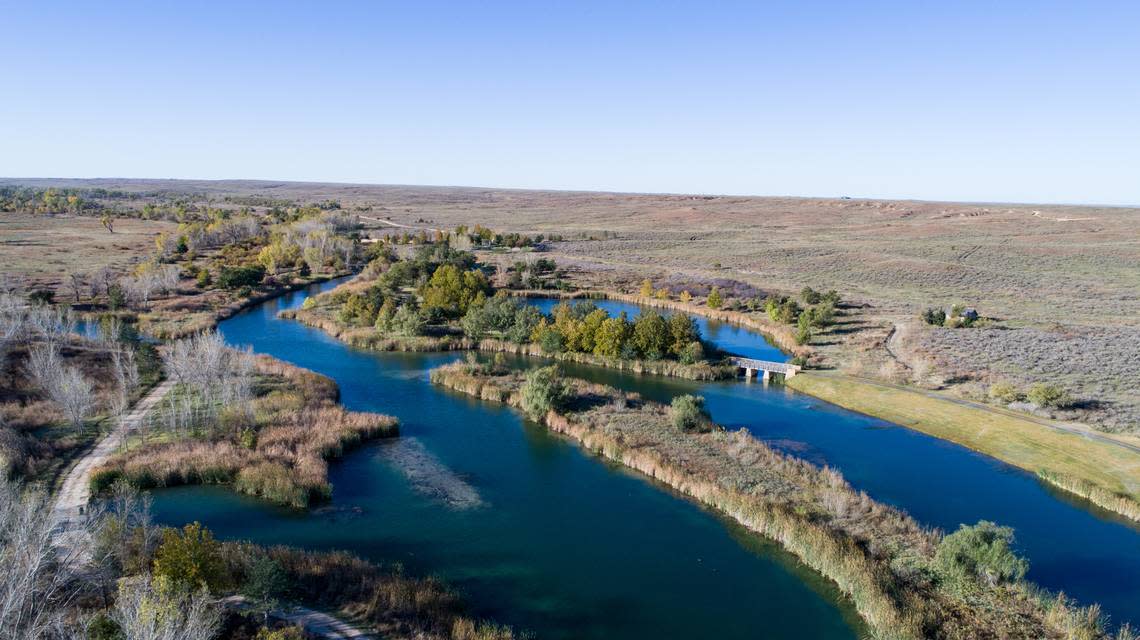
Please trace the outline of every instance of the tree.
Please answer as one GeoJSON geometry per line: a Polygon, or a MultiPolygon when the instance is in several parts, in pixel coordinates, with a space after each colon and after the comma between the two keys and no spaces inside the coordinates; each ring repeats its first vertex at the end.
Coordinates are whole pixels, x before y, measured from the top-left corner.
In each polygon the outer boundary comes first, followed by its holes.
{"type": "Polygon", "coordinates": [[[953,590],[961,593],[975,590],[980,583],[990,586],[1022,579],[1027,571],[1029,562],[1015,554],[1012,548],[1014,537],[1012,529],[983,520],[972,526],[962,524],[958,531],[946,536],[939,544],[935,554],[934,567],[942,581],[953,590]]]}
{"type": "Polygon", "coordinates": [[[153,575],[167,579],[173,587],[194,591],[204,588],[217,594],[229,581],[220,545],[213,537],[212,533],[198,522],[185,525],[181,531],[173,529],[165,531],[155,554],[153,575]]]}
{"type": "Polygon", "coordinates": [[[1072,405],[1072,399],[1064,389],[1054,384],[1042,383],[1036,383],[1031,386],[1026,395],[1027,399],[1035,405],[1042,407],[1064,408],[1072,405]]]}
{"type": "Polygon", "coordinates": [[[797,344],[801,345],[809,343],[813,337],[812,324],[812,314],[806,313],[801,313],[797,321],[797,330],[794,337],[797,344]]]}
{"type": "Polygon", "coordinates": [[[595,350],[596,336],[603,323],[609,318],[608,314],[602,309],[596,309],[582,319],[577,336],[576,346],[576,350],[586,353],[591,353],[595,350]]]}
{"type": "Polygon", "coordinates": [[[654,288],[651,280],[647,278],[643,280],[640,286],[640,295],[644,297],[652,297],[654,290],[654,288]]]}
{"type": "Polygon", "coordinates": [[[120,584],[112,617],[118,624],[125,640],[211,640],[220,629],[220,614],[213,604],[210,594],[203,590],[189,591],[175,587],[158,575],[154,579],[144,576],[123,580],[120,584]]]}
{"type": "Polygon", "coordinates": [[[556,326],[551,324],[544,319],[534,328],[531,334],[531,340],[540,346],[544,353],[551,354],[564,352],[565,348],[565,339],[563,335],[556,326]]]}
{"type": "Polygon", "coordinates": [[[684,431],[706,432],[711,430],[710,416],[704,405],[704,399],[700,396],[686,394],[672,398],[670,409],[670,419],[674,426],[684,431]]]}
{"type": "Polygon", "coordinates": [[[256,286],[260,284],[265,276],[266,272],[265,268],[260,265],[248,265],[250,266],[228,267],[223,267],[218,277],[218,285],[223,288],[231,290],[256,286]]]}
{"type": "Polygon", "coordinates": [[[927,308],[923,313],[921,317],[926,324],[937,326],[942,326],[946,319],[946,314],[944,310],[937,308],[927,308]]]}
{"type": "Polygon", "coordinates": [[[617,317],[610,317],[603,321],[595,336],[593,354],[608,357],[620,357],[624,346],[630,338],[632,333],[632,326],[624,313],[617,317]]]}
{"type": "Polygon", "coordinates": [[[653,311],[646,311],[641,314],[634,323],[632,342],[634,346],[643,357],[650,360],[660,359],[669,352],[670,336],[668,324],[660,315],[653,311]]]}
{"type": "Polygon", "coordinates": [[[260,555],[250,566],[245,580],[241,588],[242,594],[253,600],[257,609],[261,611],[267,620],[270,611],[277,607],[279,598],[284,595],[290,586],[287,574],[281,564],[266,555],[260,555]]]}
{"type": "Polygon", "coordinates": [[[391,321],[392,327],[392,331],[397,334],[409,337],[417,336],[422,334],[426,323],[421,313],[412,304],[405,304],[398,307],[391,321]]]}
{"type": "Polygon", "coordinates": [[[811,286],[805,286],[801,291],[800,296],[804,303],[810,305],[814,305],[820,303],[822,299],[822,294],[816,291],[811,286]]]}
{"type": "Polygon", "coordinates": [[[424,306],[426,310],[439,309],[447,317],[460,317],[466,312],[479,293],[486,294],[490,288],[486,277],[483,272],[475,269],[464,271],[452,264],[443,264],[436,269],[422,291],[424,306]]]}
{"type": "Polygon", "coordinates": [[[524,383],[520,389],[521,404],[525,413],[533,419],[538,420],[545,416],[549,411],[556,410],[562,407],[566,400],[567,394],[559,368],[555,365],[533,369],[526,374],[524,383]]]}
{"type": "Polygon", "coordinates": [[[718,287],[713,287],[707,298],[706,304],[711,309],[719,309],[723,303],[723,297],[718,287]]]}
{"type": "Polygon", "coordinates": [[[55,534],[56,523],[48,497],[37,490],[27,489],[9,481],[6,474],[0,474],[0,599],[0,637],[29,640],[64,636],[51,633],[64,628],[68,605],[74,601],[83,585],[80,571],[83,567],[83,559],[91,550],[91,538],[85,534],[98,517],[94,516],[76,522],[77,530],[58,538],[55,534]]]}
{"type": "Polygon", "coordinates": [[[684,303],[689,303],[692,299],[692,294],[687,290],[683,290],[679,296],[679,300],[684,303]]]}
{"type": "Polygon", "coordinates": [[[1013,384],[1006,382],[998,382],[991,386],[988,392],[990,397],[1007,404],[1016,402],[1022,399],[1022,395],[1017,388],[1013,384]]]}
{"type": "Polygon", "coordinates": [[[701,362],[705,359],[705,353],[703,345],[700,341],[692,341],[678,353],[678,360],[683,364],[691,365],[701,362]]]}
{"type": "Polygon", "coordinates": [[[683,313],[675,313],[668,318],[670,341],[669,351],[675,355],[680,355],[691,343],[695,341],[699,342],[701,338],[700,332],[696,324],[691,317],[683,313]]]}

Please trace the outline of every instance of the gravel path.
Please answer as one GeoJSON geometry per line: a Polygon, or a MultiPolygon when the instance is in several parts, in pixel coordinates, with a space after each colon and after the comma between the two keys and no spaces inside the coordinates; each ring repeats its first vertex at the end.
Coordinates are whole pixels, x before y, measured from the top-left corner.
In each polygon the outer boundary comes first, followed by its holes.
{"type": "MultiPolygon", "coordinates": [[[[287,609],[277,609],[269,612],[269,617],[302,627],[309,634],[330,640],[352,639],[357,640],[371,640],[376,637],[340,619],[328,614],[303,607],[294,607],[287,609]]],[[[243,596],[238,595],[222,598],[219,602],[222,606],[233,609],[246,609],[249,605],[248,600],[243,596]]]]}
{"type": "MultiPolygon", "coordinates": [[[[145,416],[174,386],[173,381],[164,381],[143,397],[109,434],[96,444],[94,448],[75,464],[67,474],[52,506],[52,517],[57,546],[75,546],[75,537],[87,534],[83,521],[90,496],[90,480],[92,472],[114,453],[128,433],[138,427],[145,416]]],[[[88,558],[76,558],[84,561],[88,558]]]]}

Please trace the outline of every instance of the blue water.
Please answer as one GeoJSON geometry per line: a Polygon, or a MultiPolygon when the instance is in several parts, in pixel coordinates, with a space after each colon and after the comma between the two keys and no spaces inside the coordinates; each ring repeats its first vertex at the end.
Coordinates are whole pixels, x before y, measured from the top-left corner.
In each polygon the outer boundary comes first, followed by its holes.
{"type": "MultiPolygon", "coordinates": [[[[715,344],[722,350],[732,354],[755,359],[782,362],[788,361],[788,356],[767,341],[757,333],[743,327],[708,319],[702,316],[690,315],[706,340],[715,344]]],[[[606,311],[612,316],[625,312],[631,321],[648,308],[625,302],[609,300],[569,300],[569,304],[580,302],[589,302],[606,311]]],[[[561,301],[553,298],[531,298],[526,301],[546,313],[550,313],[552,308],[561,301]]],[[[663,315],[672,314],[670,310],[652,309],[663,315]]]]}
{"type": "MultiPolygon", "coordinates": [[[[836,593],[777,550],[647,481],[584,454],[503,408],[436,390],[426,381],[426,370],[459,356],[367,353],[352,350],[319,332],[273,317],[278,309],[300,305],[305,294],[298,293],[266,304],[221,323],[225,338],[336,378],[348,407],[400,416],[404,434],[422,441],[427,449],[479,491],[489,506],[459,513],[414,493],[373,446],[333,466],[334,512],[329,516],[278,511],[218,489],[193,488],[159,493],[156,503],[161,516],[171,523],[198,517],[224,535],[326,548],[349,548],[379,560],[398,560],[419,571],[438,573],[458,583],[482,614],[538,631],[544,637],[743,637],[761,628],[765,637],[848,637],[852,632],[851,611],[836,603],[836,593]],[[360,505],[364,514],[350,517],[335,509],[360,505]]],[[[1031,560],[1030,579],[1086,602],[1100,602],[1115,622],[1140,622],[1140,528],[1041,484],[1030,474],[949,443],[889,423],[850,412],[775,385],[734,381],[705,383],[641,376],[567,363],[567,373],[616,385],[662,401],[685,392],[703,394],[715,420],[731,428],[744,428],[777,447],[840,470],[857,488],[908,511],[923,523],[949,530],[984,518],[1016,528],[1019,549],[1031,560]]],[[[785,359],[757,334],[698,319],[705,336],[727,351],[764,359],[785,359]]],[[[637,306],[599,300],[600,307],[636,315],[637,306]]]]}
{"type": "Polygon", "coordinates": [[[401,440],[417,442],[440,466],[478,492],[481,506],[459,510],[413,488],[391,456],[394,443],[375,443],[330,466],[335,498],[329,507],[308,513],[279,509],[216,487],[185,487],[155,493],[156,519],[169,525],[199,519],[220,536],[319,549],[347,549],[378,561],[401,564],[413,575],[437,574],[460,589],[476,614],[531,631],[541,638],[812,638],[853,639],[865,633],[860,621],[832,584],[809,571],[780,549],[636,474],[591,455],[506,408],[434,387],[428,380],[429,369],[460,357],[456,354],[380,354],[353,350],[318,331],[274,317],[278,309],[299,304],[303,296],[295,294],[237,316],[220,325],[228,342],[246,345],[336,378],[347,408],[396,414],[401,420],[401,440]]]}

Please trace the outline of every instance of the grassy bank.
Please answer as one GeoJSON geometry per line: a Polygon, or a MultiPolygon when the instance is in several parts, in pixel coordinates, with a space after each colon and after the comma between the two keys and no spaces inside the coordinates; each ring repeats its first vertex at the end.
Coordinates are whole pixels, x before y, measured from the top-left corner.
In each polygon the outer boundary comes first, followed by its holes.
{"type": "MultiPolygon", "coordinates": [[[[684,431],[671,423],[669,408],[611,388],[578,380],[567,380],[568,399],[560,410],[547,412],[543,420],[547,427],[576,441],[588,449],[641,472],[732,517],[746,527],[781,544],[807,565],[835,582],[877,634],[884,638],[948,638],[981,637],[1026,638],[1063,637],[1087,630],[1078,619],[1084,614],[1061,601],[1043,600],[1031,586],[1018,582],[979,587],[963,596],[941,586],[931,567],[942,534],[924,528],[904,513],[877,502],[852,488],[838,473],[772,450],[745,431],[729,432],[716,427],[706,433],[684,431]]],[[[522,407],[521,374],[492,375],[480,368],[458,363],[433,370],[432,382],[480,398],[522,407]]]]}
{"type": "Polygon", "coordinates": [[[921,392],[873,383],[848,376],[827,374],[807,373],[796,376],[787,382],[788,386],[845,408],[893,422],[939,438],[951,441],[1034,473],[1054,485],[1081,496],[1102,507],[1140,521],[1140,455],[1119,446],[1056,430],[1017,416],[929,396],[921,392]]]}
{"type": "Polygon", "coordinates": [[[144,434],[144,439],[114,456],[92,474],[92,492],[105,492],[120,477],[141,488],[194,484],[229,484],[239,491],[281,504],[302,508],[331,496],[332,487],[328,480],[327,460],[342,455],[345,450],[370,439],[395,435],[398,431],[397,421],[389,416],[347,411],[337,404],[338,388],[329,378],[262,356],[257,359],[257,396],[253,401],[253,426],[239,429],[218,428],[202,433],[166,433],[144,434]]]}

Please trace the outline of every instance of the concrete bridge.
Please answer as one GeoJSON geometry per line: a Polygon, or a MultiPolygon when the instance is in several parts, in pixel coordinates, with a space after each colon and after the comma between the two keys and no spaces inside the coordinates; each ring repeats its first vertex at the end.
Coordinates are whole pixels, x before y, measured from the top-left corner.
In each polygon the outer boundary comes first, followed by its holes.
{"type": "Polygon", "coordinates": [[[787,379],[793,377],[801,370],[800,366],[782,362],[766,361],[740,357],[733,357],[729,360],[738,368],[744,370],[745,379],[761,376],[764,381],[768,381],[773,373],[783,374],[787,379]]]}

